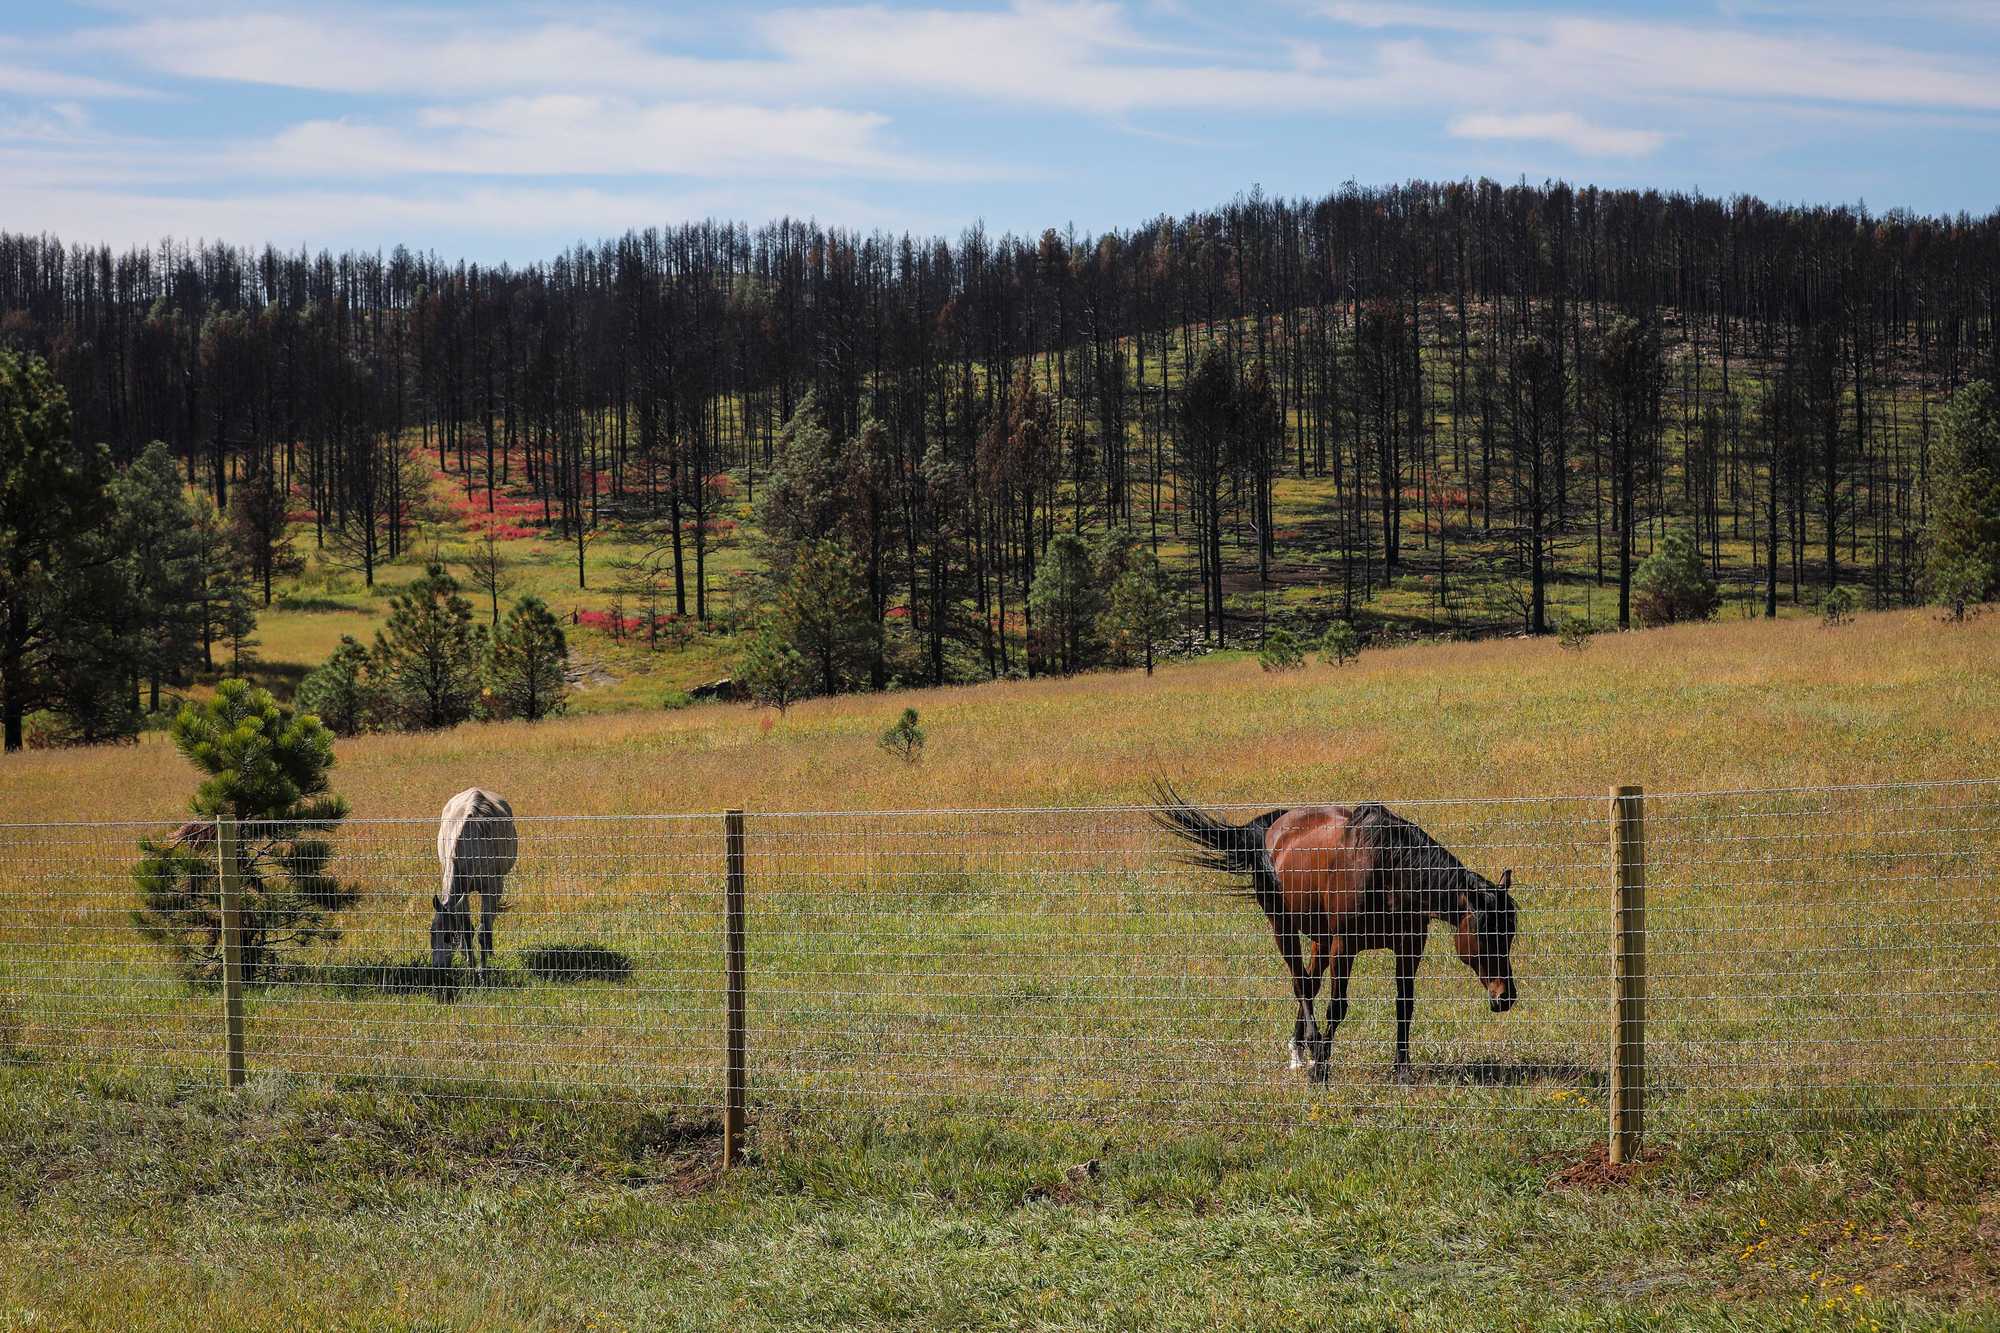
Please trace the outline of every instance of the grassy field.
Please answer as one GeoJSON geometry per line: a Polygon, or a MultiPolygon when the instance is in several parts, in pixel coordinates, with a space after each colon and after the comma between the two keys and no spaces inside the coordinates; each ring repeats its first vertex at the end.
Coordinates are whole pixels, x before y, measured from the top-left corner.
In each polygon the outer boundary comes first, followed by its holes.
{"type": "MultiPolygon", "coordinates": [[[[300,980],[251,997],[252,1087],[233,1098],[215,1091],[216,999],[165,978],[125,925],[133,829],[11,831],[0,853],[1,1038],[0,1183],[23,1220],[0,1238],[0,1324],[745,1326],[1990,1327],[2000,1306],[1996,965],[1979,908],[1997,878],[1990,788],[1654,800],[1658,1157],[1628,1176],[1589,1159],[1602,1122],[1608,955],[1602,791],[1635,780],[1657,792],[1993,777],[2000,622],[1894,612],[1841,628],[1747,622],[1597,638],[1580,654],[1537,640],[1409,647],[1280,675],[1228,656],[1139,673],[815,701],[776,715],[724,705],[340,742],[337,784],[362,820],[341,835],[340,870],[365,888],[352,931],[324,964],[420,950],[434,871],[426,823],[449,793],[475,782],[507,792],[528,821],[500,956],[515,980],[526,945],[584,937],[630,954],[632,981],[492,988],[448,1005],[300,980]],[[1439,939],[1422,979],[1414,1088],[1386,1082],[1387,966],[1365,960],[1329,1087],[1313,1091],[1281,1067],[1285,988],[1261,918],[1183,870],[1129,813],[862,815],[890,808],[1131,802],[1157,771],[1206,803],[1382,797],[1406,802],[1482,871],[1514,866],[1523,899],[1522,1007],[1495,1019],[1439,939]],[[720,821],[550,818],[716,811],[847,810],[822,819],[752,815],[753,1165],[721,1179],[716,1159],[720,821]],[[907,701],[932,736],[920,765],[888,757],[873,738],[907,701]]],[[[152,737],[134,749],[19,755],[0,768],[0,805],[12,820],[178,819],[192,776],[152,737]]]]}

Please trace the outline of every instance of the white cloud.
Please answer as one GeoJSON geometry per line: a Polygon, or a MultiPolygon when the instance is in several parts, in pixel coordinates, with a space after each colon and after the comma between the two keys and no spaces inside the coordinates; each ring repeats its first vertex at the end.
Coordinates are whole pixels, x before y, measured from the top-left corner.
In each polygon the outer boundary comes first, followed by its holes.
{"type": "Polygon", "coordinates": [[[82,73],[61,69],[48,59],[43,46],[0,32],[0,99],[35,99],[107,100],[150,97],[150,93],[142,87],[101,77],[95,73],[82,73]]]}
{"type": "Polygon", "coordinates": [[[119,57],[154,72],[185,79],[270,85],[349,94],[398,94],[440,99],[530,90],[572,90],[704,96],[777,86],[768,63],[677,56],[651,50],[646,31],[585,22],[553,22],[527,27],[494,21],[472,25],[447,16],[372,14],[363,22],[307,12],[166,19],[84,31],[73,40],[80,50],[119,57]]]}
{"type": "Polygon", "coordinates": [[[1344,24],[1371,29],[1399,28],[1444,30],[1454,32],[1515,32],[1532,30],[1535,25],[1532,16],[1501,12],[1482,11],[1478,12],[1373,0],[1333,0],[1320,11],[1327,17],[1344,24]]]}
{"type": "Polygon", "coordinates": [[[553,237],[594,241],[611,232],[710,217],[731,219],[821,216],[852,226],[888,226],[909,220],[847,193],[789,186],[779,190],[721,185],[680,191],[618,191],[589,188],[471,186],[457,191],[273,190],[211,196],[171,191],[33,187],[10,194],[9,207],[68,241],[123,246],[152,244],[164,235],[289,249],[404,243],[418,250],[449,243],[455,250],[463,238],[553,237]]]}
{"type": "Polygon", "coordinates": [[[1545,67],[1557,63],[1586,71],[1586,82],[1607,96],[1648,90],[1766,100],[1804,100],[1843,104],[1903,105],[1936,108],[2000,110],[2000,84],[1994,70],[1896,47],[1743,31],[1710,31],[1674,25],[1567,18],[1552,25],[1546,42],[1524,45],[1523,58],[1545,67]]]}
{"type": "Polygon", "coordinates": [[[1519,139],[1555,141],[1587,156],[1645,156],[1659,149],[1668,136],[1658,131],[1613,128],[1594,125],[1571,112],[1511,114],[1484,113],[1461,116],[1448,124],[1448,133],[1457,138],[1513,140],[1519,139]]]}
{"type": "Polygon", "coordinates": [[[831,93],[903,94],[1107,115],[1147,111],[1227,110],[1299,113],[1352,105],[1385,91],[1350,68],[1339,69],[1311,42],[1281,42],[1249,54],[1210,54],[1148,40],[1129,25],[1124,7],[1092,0],[1019,0],[1007,7],[980,10],[890,9],[876,5],[784,9],[758,20],[756,31],[798,82],[831,93]]]}
{"type": "Polygon", "coordinates": [[[1892,45],[1717,22],[1708,25],[1586,17],[1528,11],[1494,12],[1338,0],[1321,11],[1336,22],[1368,31],[1408,29],[1456,39],[1448,52],[1423,48],[1442,69],[1457,68],[1481,83],[1496,78],[1532,95],[1577,94],[1621,102],[1647,97],[1722,97],[1752,101],[1793,101],[1987,111],[2000,110],[2000,71],[1993,63],[1892,45]]]}
{"type": "Polygon", "coordinates": [[[722,102],[643,103],[623,98],[546,94],[423,109],[401,126],[323,119],[301,123],[240,154],[244,165],[283,175],[323,177],[418,173],[500,176],[542,175],[757,176],[955,176],[964,172],[897,153],[880,140],[888,118],[878,114],[817,107],[781,108],[722,102]]]}
{"type": "Polygon", "coordinates": [[[316,11],[163,19],[93,29],[76,37],[78,47],[176,78],[274,84],[355,96],[398,96],[436,102],[572,93],[653,103],[838,106],[873,111],[915,98],[1116,115],[1149,111],[1221,110],[1309,113],[1360,107],[1476,110],[1501,104],[1536,113],[1585,97],[1623,105],[1642,98],[1737,98],[2000,111],[2000,80],[1988,63],[1763,27],[1590,18],[1532,9],[1494,11],[1364,0],[1333,0],[1320,9],[1348,39],[1322,44],[1310,30],[1201,53],[1158,41],[1137,27],[1132,7],[1103,0],[1016,0],[987,8],[893,8],[880,4],[802,6],[732,21],[744,54],[687,54],[684,34],[603,12],[524,24],[499,17],[476,26],[431,11],[371,13],[363,23],[316,11]]]}
{"type": "Polygon", "coordinates": [[[990,9],[890,9],[880,5],[795,7],[749,19],[739,31],[762,52],[756,56],[689,55],[662,48],[657,31],[598,18],[520,26],[497,20],[471,32],[435,16],[375,15],[363,24],[310,13],[261,13],[214,19],[178,18],[95,29],[77,36],[76,46],[176,78],[272,85],[359,96],[392,94],[433,100],[589,89],[593,94],[766,103],[926,95],[1105,112],[1192,105],[1261,108],[1349,101],[1340,83],[1261,58],[1217,59],[1147,39],[1131,25],[1122,6],[1097,0],[1019,0],[990,9]]]}

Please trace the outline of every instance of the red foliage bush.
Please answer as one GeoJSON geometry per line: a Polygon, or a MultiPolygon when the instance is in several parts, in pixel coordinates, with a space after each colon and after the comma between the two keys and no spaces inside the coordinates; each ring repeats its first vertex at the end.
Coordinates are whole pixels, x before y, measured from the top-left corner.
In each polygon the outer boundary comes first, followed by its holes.
{"type": "MultiPolygon", "coordinates": [[[[582,610],[573,615],[573,624],[607,633],[621,633],[627,635],[643,634],[646,628],[646,618],[642,615],[627,615],[615,623],[610,611],[596,610],[582,610]]],[[[656,627],[663,632],[679,618],[673,614],[665,613],[656,618],[656,627]]]]}

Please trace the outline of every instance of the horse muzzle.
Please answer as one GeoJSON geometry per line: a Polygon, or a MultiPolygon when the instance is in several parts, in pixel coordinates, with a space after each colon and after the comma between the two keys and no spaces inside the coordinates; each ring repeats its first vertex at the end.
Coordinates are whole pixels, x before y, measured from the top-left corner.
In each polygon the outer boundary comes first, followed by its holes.
{"type": "Polygon", "coordinates": [[[1489,1010],[1496,1014],[1505,1013],[1513,1007],[1518,997],[1516,988],[1511,979],[1503,983],[1488,983],[1487,988],[1489,995],[1489,1010]]]}

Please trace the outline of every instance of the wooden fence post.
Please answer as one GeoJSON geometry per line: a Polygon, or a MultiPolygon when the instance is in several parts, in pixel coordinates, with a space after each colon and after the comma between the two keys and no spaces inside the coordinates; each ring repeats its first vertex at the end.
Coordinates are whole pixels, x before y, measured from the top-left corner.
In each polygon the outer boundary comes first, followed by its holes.
{"type": "Polygon", "coordinates": [[[226,1083],[232,1089],[244,1085],[247,1071],[242,986],[242,893],[238,827],[235,819],[222,816],[216,825],[221,924],[226,1050],[226,1083]]]}
{"type": "Polygon", "coordinates": [[[726,856],[726,1072],[724,1118],[724,1165],[733,1167],[742,1161],[747,1087],[745,901],[745,830],[743,811],[731,810],[725,814],[726,856]]]}
{"type": "Polygon", "coordinates": [[[1616,980],[1618,1020],[1610,1076],[1608,1159],[1614,1165],[1636,1160],[1640,1151],[1646,1095],[1645,1031],[1647,976],[1646,949],[1646,878],[1643,789],[1637,786],[1614,787],[1611,797],[1612,848],[1617,882],[1617,915],[1614,972],[1616,980]]]}

